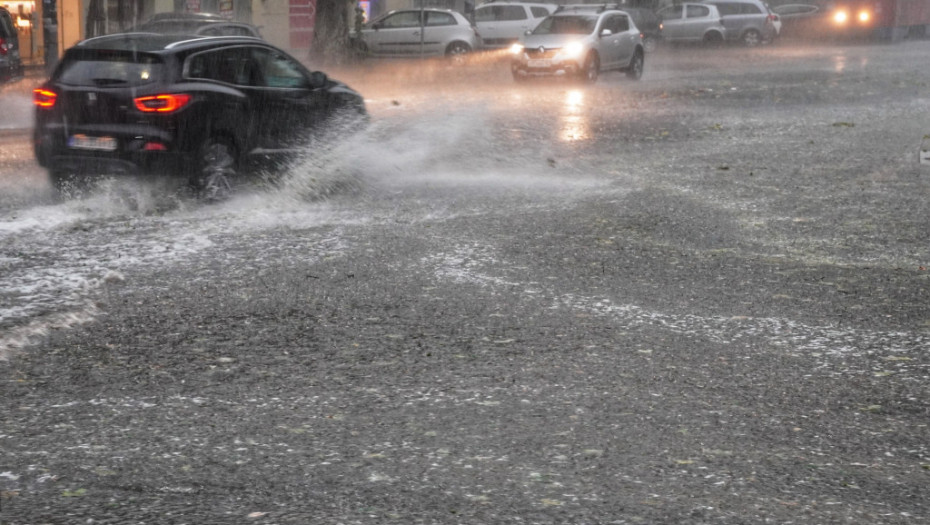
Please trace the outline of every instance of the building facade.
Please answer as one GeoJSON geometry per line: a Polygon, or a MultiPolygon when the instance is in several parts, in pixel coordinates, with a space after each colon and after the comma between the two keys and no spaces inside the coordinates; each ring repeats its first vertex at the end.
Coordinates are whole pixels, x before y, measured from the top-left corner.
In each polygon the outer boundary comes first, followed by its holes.
{"type": "MultiPolygon", "coordinates": [[[[258,26],[265,39],[302,59],[308,54],[313,37],[317,0],[0,0],[0,5],[6,6],[17,19],[23,58],[26,63],[44,64],[51,69],[65,50],[85,38],[124,31],[158,13],[169,12],[209,12],[258,26]]],[[[474,9],[474,0],[359,0],[358,4],[370,19],[394,9],[417,7],[436,7],[453,9],[467,14],[474,9]]]]}
{"type": "Polygon", "coordinates": [[[127,30],[157,13],[170,12],[206,12],[219,14],[231,19],[256,25],[268,41],[301,57],[307,53],[312,40],[317,0],[0,0],[0,4],[13,14],[20,32],[21,53],[26,63],[53,65],[65,50],[85,38],[127,30]]]}

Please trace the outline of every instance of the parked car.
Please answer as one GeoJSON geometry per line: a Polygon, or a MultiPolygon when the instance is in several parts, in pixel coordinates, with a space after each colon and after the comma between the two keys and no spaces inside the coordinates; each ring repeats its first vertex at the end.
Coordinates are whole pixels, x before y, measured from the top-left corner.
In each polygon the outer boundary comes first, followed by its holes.
{"type": "Polygon", "coordinates": [[[717,44],[723,43],[726,38],[727,31],[722,22],[720,14],[716,6],[707,4],[689,3],[684,3],[660,9],[657,14],[661,21],[661,33],[664,41],[672,43],[694,43],[717,44]]]}
{"type": "Polygon", "coordinates": [[[361,54],[374,57],[399,57],[446,56],[458,61],[480,46],[479,32],[463,14],[451,10],[427,8],[429,9],[405,9],[392,11],[364,25],[359,33],[351,35],[353,45],[361,54]]]}
{"type": "Polygon", "coordinates": [[[0,84],[23,77],[23,68],[21,60],[18,35],[16,26],[10,13],[7,9],[0,7],[0,84]]]}
{"type": "Polygon", "coordinates": [[[657,47],[662,38],[661,29],[661,21],[657,14],[652,9],[628,7],[621,8],[630,15],[638,29],[640,30],[643,41],[644,50],[648,53],[654,51],[657,47]]]}
{"type": "Polygon", "coordinates": [[[197,37],[140,33],[123,33],[88,39],[67,50],[50,78],[34,91],[35,115],[34,145],[37,162],[48,170],[51,183],[65,195],[101,174],[116,176],[138,174],[183,175],[207,197],[224,196],[238,176],[254,169],[276,168],[302,150],[312,133],[328,133],[344,118],[353,122],[366,119],[363,99],[356,91],[318,71],[311,72],[282,50],[262,40],[249,37],[197,37]]]}
{"type": "Polygon", "coordinates": [[[474,11],[475,24],[480,35],[483,48],[506,48],[517,42],[522,35],[536,27],[542,20],[556,9],[556,4],[512,2],[499,2],[492,1],[479,6],[474,11]]]}
{"type": "Polygon", "coordinates": [[[262,38],[258,27],[247,23],[233,21],[215,14],[203,13],[161,13],[155,15],[145,22],[135,27],[130,31],[137,32],[149,32],[163,34],[185,34],[211,36],[247,36],[262,38]]]}
{"type": "Polygon", "coordinates": [[[594,83],[602,71],[624,70],[629,78],[637,80],[642,76],[644,64],[644,50],[640,32],[627,12],[596,6],[576,5],[562,7],[542,21],[533,31],[512,47],[512,73],[515,81],[523,81],[531,77],[548,76],[576,77],[587,83],[594,83]]]}
{"type": "Polygon", "coordinates": [[[779,35],[789,38],[820,39],[830,33],[829,13],[818,5],[808,4],[785,4],[772,7],[772,11],[779,16],[782,26],[779,35]]]}
{"type": "Polygon", "coordinates": [[[777,17],[761,0],[702,0],[702,2],[716,6],[721,16],[722,23],[726,29],[726,35],[729,40],[739,42],[748,47],[754,47],[766,42],[772,42],[777,35],[775,24],[777,17]]]}

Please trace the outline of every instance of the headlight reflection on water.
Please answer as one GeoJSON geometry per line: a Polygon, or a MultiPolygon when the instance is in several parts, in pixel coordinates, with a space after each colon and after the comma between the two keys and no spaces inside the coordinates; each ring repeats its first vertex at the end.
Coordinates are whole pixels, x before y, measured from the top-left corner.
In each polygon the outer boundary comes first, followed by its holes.
{"type": "Polygon", "coordinates": [[[584,91],[576,89],[566,91],[563,105],[564,111],[560,119],[559,140],[563,142],[573,142],[581,140],[586,140],[590,138],[590,127],[589,118],[584,111],[584,91]]]}

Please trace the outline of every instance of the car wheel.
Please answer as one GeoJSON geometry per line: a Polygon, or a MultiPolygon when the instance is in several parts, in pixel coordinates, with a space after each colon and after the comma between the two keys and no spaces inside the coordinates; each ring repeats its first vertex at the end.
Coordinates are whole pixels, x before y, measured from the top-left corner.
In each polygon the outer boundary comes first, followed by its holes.
{"type": "Polygon", "coordinates": [[[233,182],[237,174],[237,158],[235,149],[228,140],[221,138],[209,138],[198,151],[196,172],[192,175],[191,184],[199,193],[202,198],[212,201],[223,200],[230,196],[233,182]]]}
{"type": "Polygon", "coordinates": [[[598,78],[600,69],[600,61],[598,55],[592,51],[586,57],[581,70],[580,75],[582,82],[589,84],[592,84],[596,82],[598,78]]]}
{"type": "Polygon", "coordinates": [[[762,44],[762,38],[760,33],[754,29],[750,29],[744,33],[741,39],[742,43],[747,47],[756,47],[762,44]]]}
{"type": "Polygon", "coordinates": [[[641,51],[637,50],[634,55],[626,71],[627,77],[632,80],[638,80],[642,77],[644,66],[644,57],[641,51]]]}
{"type": "Polygon", "coordinates": [[[643,45],[645,53],[651,53],[655,51],[658,47],[658,42],[656,38],[648,36],[643,37],[643,45]]]}
{"type": "Polygon", "coordinates": [[[453,42],[446,48],[446,56],[451,59],[452,62],[457,65],[462,65],[465,63],[467,54],[471,52],[471,47],[467,44],[463,42],[453,42]]]}
{"type": "Polygon", "coordinates": [[[704,43],[711,46],[716,46],[722,44],[724,40],[722,34],[716,31],[711,31],[704,36],[704,43]]]}

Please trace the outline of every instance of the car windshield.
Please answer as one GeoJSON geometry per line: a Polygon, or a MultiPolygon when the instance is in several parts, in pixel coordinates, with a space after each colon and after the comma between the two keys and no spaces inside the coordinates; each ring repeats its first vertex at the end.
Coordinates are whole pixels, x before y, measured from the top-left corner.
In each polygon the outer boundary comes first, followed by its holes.
{"type": "Polygon", "coordinates": [[[536,35],[557,34],[590,34],[594,31],[597,21],[597,17],[588,15],[562,15],[546,17],[532,33],[536,35]]]}
{"type": "Polygon", "coordinates": [[[66,57],[56,79],[65,84],[80,86],[138,86],[153,82],[161,76],[163,69],[163,64],[160,57],[135,53],[98,51],[94,52],[73,53],[66,57]]]}

